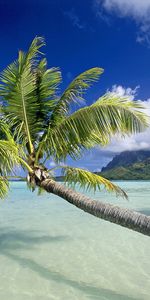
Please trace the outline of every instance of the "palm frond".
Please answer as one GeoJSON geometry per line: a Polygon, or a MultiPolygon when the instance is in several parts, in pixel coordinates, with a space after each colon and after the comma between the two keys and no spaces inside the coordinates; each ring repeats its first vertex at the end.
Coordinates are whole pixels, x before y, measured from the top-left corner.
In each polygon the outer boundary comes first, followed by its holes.
{"type": "Polygon", "coordinates": [[[17,127],[18,131],[22,132],[22,136],[29,145],[30,151],[31,152],[33,151],[33,147],[32,143],[33,137],[38,130],[40,130],[40,125],[36,119],[36,113],[39,105],[36,100],[36,92],[35,77],[33,71],[34,66],[33,62],[38,56],[40,47],[44,44],[41,38],[36,37],[33,41],[27,53],[20,51],[19,52],[18,60],[17,60],[9,66],[1,74],[0,79],[2,83],[0,86],[0,96],[2,96],[5,105],[3,110],[9,122],[12,127],[17,127]]]}
{"type": "Polygon", "coordinates": [[[14,143],[12,143],[9,141],[1,141],[0,139],[0,173],[3,174],[7,175],[8,174],[11,172],[12,172],[14,166],[18,165],[19,163],[18,149],[14,143]]]}
{"type": "Polygon", "coordinates": [[[43,53],[40,51],[41,47],[45,46],[45,41],[43,37],[36,36],[33,40],[30,46],[26,56],[26,60],[31,62],[32,64],[32,66],[37,63],[39,63],[38,57],[40,53],[41,54],[43,53]]]}
{"type": "Polygon", "coordinates": [[[29,144],[31,153],[32,151],[32,137],[35,131],[35,123],[37,127],[37,125],[35,122],[35,118],[37,107],[38,106],[34,95],[35,90],[34,79],[34,78],[31,72],[31,67],[29,66],[25,68],[20,77],[13,87],[11,91],[10,89],[7,96],[7,101],[9,102],[9,106],[6,106],[4,110],[5,113],[9,122],[15,126],[21,126],[24,137],[29,144]]]}
{"type": "Polygon", "coordinates": [[[20,156],[25,157],[25,155],[21,146],[16,144],[9,130],[9,129],[8,125],[1,120],[0,121],[0,174],[4,176],[6,176],[12,172],[14,167],[19,165],[20,161],[19,163],[20,156]]]}
{"type": "Polygon", "coordinates": [[[27,146],[29,152],[32,153],[34,148],[34,142],[40,137],[40,133],[44,131],[47,127],[51,112],[54,108],[55,105],[58,100],[56,96],[56,92],[61,80],[61,74],[58,68],[53,68],[47,69],[47,63],[46,59],[39,59],[40,49],[44,44],[44,38],[36,37],[33,41],[27,53],[19,51],[18,59],[9,66],[1,74],[0,79],[1,83],[0,88],[0,94],[3,98],[3,111],[6,116],[14,134],[16,141],[20,142],[27,146]]]}
{"type": "Polygon", "coordinates": [[[9,182],[8,182],[7,178],[0,176],[0,198],[3,199],[6,197],[8,190],[9,186],[9,182]]]}
{"type": "Polygon", "coordinates": [[[55,96],[56,98],[56,91],[58,87],[58,86],[61,82],[62,79],[60,69],[58,68],[53,68],[55,67],[48,69],[47,66],[47,62],[45,58],[43,59],[42,59],[37,67],[34,71],[35,73],[36,71],[37,78],[37,82],[36,82],[39,95],[38,95],[41,100],[51,100],[51,99],[56,101],[55,96]]]}
{"type": "Polygon", "coordinates": [[[20,146],[17,146],[14,141],[9,130],[9,128],[7,124],[2,120],[0,120],[0,198],[4,198],[6,196],[8,189],[9,185],[8,178],[7,176],[12,172],[15,166],[19,165],[19,154],[22,153],[20,149],[20,146]]]}
{"type": "Polygon", "coordinates": [[[88,70],[82,73],[73,80],[68,87],[64,92],[60,98],[54,110],[50,120],[51,127],[53,127],[61,121],[68,112],[71,103],[74,102],[79,103],[83,100],[83,96],[88,88],[95,82],[99,79],[99,76],[103,73],[103,69],[101,68],[96,67],[88,70]]]}
{"type": "Polygon", "coordinates": [[[92,190],[96,191],[96,189],[102,190],[100,189],[104,188],[110,192],[115,192],[119,197],[119,195],[126,198],[127,200],[127,194],[118,186],[106,179],[101,176],[95,174],[83,169],[70,167],[64,167],[63,170],[64,179],[69,185],[74,186],[75,186],[77,183],[79,187],[84,188],[87,190],[92,190]]]}
{"type": "Polygon", "coordinates": [[[138,102],[134,101],[128,101],[127,99],[119,97],[113,97],[108,94],[99,99],[93,104],[89,106],[82,108],[68,117],[63,121],[56,128],[48,130],[44,140],[42,142],[42,146],[48,154],[54,156],[55,160],[58,161],[65,159],[67,155],[69,155],[74,158],[78,158],[78,157],[83,149],[88,149],[98,144],[104,146],[109,143],[111,138],[115,133],[119,133],[123,135],[127,135],[140,132],[144,130],[148,125],[149,121],[145,113],[140,110],[144,107],[138,102]]]}
{"type": "MultiPolygon", "coordinates": [[[[37,111],[37,121],[40,117],[43,121],[43,127],[48,124],[49,118],[50,120],[50,115],[56,104],[58,100],[57,95],[57,90],[60,83],[62,79],[61,77],[61,73],[59,69],[60,68],[53,68],[47,69],[47,62],[45,58],[40,61],[40,62],[37,67],[34,71],[34,75],[36,76],[36,90],[37,100],[39,105],[39,109],[37,111]]],[[[42,131],[45,128],[41,128],[42,131]]]]}

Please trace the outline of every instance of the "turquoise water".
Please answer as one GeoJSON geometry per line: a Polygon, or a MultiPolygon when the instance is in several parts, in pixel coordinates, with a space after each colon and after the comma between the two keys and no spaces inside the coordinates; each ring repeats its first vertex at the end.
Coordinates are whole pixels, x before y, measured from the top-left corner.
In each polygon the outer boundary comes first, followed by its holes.
{"type": "MultiPolygon", "coordinates": [[[[21,182],[11,184],[11,190],[6,201],[0,203],[0,299],[5,300],[83,300],[87,299],[106,300],[150,300],[150,238],[110,223],[95,218],[83,212],[67,203],[63,200],[50,194],[44,194],[38,197],[36,193],[32,193],[26,189],[25,183],[21,182]]],[[[96,193],[95,198],[132,208],[150,215],[150,182],[120,182],[119,185],[125,189],[129,195],[129,202],[121,199],[117,199],[111,195],[104,192],[96,193]]]]}

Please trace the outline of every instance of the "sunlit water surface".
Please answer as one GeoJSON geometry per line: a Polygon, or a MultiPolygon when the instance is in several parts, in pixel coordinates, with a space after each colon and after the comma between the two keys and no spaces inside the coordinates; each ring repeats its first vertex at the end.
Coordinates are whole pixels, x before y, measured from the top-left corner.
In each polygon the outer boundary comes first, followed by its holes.
{"type": "MultiPolygon", "coordinates": [[[[101,220],[87,214],[72,206],[63,200],[51,194],[43,194],[41,197],[27,190],[24,182],[15,182],[11,184],[11,190],[6,201],[0,203],[0,299],[5,300],[58,300],[83,300],[87,299],[114,300],[150,300],[150,238],[110,223],[101,220]]],[[[129,202],[122,199],[117,199],[113,196],[104,192],[96,192],[95,198],[132,208],[143,213],[150,215],[150,182],[119,182],[119,185],[125,189],[129,195],[129,202]]]]}

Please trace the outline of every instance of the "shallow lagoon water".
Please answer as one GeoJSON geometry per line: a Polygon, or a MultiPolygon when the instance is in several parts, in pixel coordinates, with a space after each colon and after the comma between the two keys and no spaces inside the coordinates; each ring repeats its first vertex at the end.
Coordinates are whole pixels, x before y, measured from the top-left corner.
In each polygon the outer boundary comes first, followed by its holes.
{"type": "MultiPolygon", "coordinates": [[[[67,203],[63,200],[51,194],[43,194],[41,197],[27,190],[24,182],[12,182],[8,199],[0,203],[0,299],[5,300],[81,300],[89,299],[102,300],[150,300],[150,238],[124,228],[96,218],[85,213],[67,203]]],[[[95,197],[91,192],[90,195],[97,199],[132,208],[143,213],[150,215],[150,182],[119,182],[119,185],[127,191],[129,196],[129,201],[124,200],[111,195],[105,192],[96,192],[95,197]]]]}

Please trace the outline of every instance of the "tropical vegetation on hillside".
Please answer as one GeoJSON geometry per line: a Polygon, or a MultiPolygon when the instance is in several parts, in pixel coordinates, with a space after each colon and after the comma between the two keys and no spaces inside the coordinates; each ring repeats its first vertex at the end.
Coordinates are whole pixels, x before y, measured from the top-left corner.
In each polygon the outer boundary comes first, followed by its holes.
{"type": "Polygon", "coordinates": [[[103,69],[97,67],[86,71],[81,74],[74,79],[62,94],[60,92],[60,84],[62,80],[60,69],[55,67],[48,68],[46,59],[41,53],[41,48],[45,43],[42,37],[36,37],[33,41],[27,52],[19,51],[18,58],[3,71],[0,76],[1,115],[0,130],[0,160],[1,164],[0,191],[0,196],[4,197],[6,193],[8,185],[8,175],[14,170],[15,166],[20,166],[27,171],[27,183],[33,192],[37,187],[58,195],[79,208],[91,214],[132,229],[150,235],[150,218],[135,212],[93,200],[63,185],[56,182],[53,174],[54,168],[49,170],[46,166],[46,162],[52,159],[62,171],[66,182],[75,185],[78,183],[83,187],[94,190],[103,186],[109,191],[113,191],[120,195],[127,197],[126,193],[120,188],[106,179],[83,169],[66,166],[62,164],[66,159],[68,155],[74,159],[81,157],[84,149],[89,149],[97,145],[106,146],[110,141],[112,136],[117,133],[124,135],[140,132],[148,126],[148,120],[145,114],[141,111],[142,105],[135,101],[129,101],[128,99],[106,93],[91,105],[80,108],[74,112],[71,112],[71,106],[74,102],[79,105],[83,99],[86,91],[99,77],[103,73],[103,69]]]}
{"type": "Polygon", "coordinates": [[[97,173],[95,173],[101,175],[99,176],[103,176],[106,178],[110,180],[150,180],[150,159],[147,160],[141,163],[136,163],[127,167],[121,167],[115,168],[111,170],[103,172],[97,173]]]}
{"type": "Polygon", "coordinates": [[[127,151],[123,152],[120,154],[115,156],[113,159],[106,167],[102,168],[102,171],[95,174],[99,174],[102,176],[111,180],[150,180],[150,151],[148,150],[140,150],[138,151],[127,151]]]}

